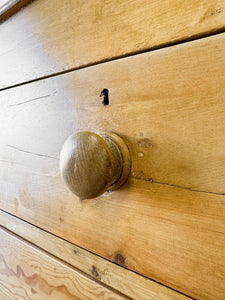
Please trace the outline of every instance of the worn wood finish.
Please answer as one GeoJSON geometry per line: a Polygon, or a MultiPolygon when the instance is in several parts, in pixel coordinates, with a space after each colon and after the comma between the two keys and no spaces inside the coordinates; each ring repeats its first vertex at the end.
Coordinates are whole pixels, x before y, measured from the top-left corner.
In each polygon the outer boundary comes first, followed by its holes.
{"type": "Polygon", "coordinates": [[[224,235],[225,229],[224,196],[212,195],[190,191],[174,187],[163,186],[155,183],[149,184],[139,180],[130,180],[123,190],[116,191],[109,198],[105,197],[79,202],[63,191],[63,184],[50,187],[56,192],[47,191],[48,187],[41,185],[40,176],[32,175],[32,179],[46,190],[42,199],[38,198],[30,188],[26,190],[27,196],[21,193],[20,200],[14,199],[17,209],[13,208],[10,211],[60,236],[113,261],[197,299],[219,299],[223,300],[224,296],[225,257],[224,253],[225,241],[224,235]]]}
{"type": "Polygon", "coordinates": [[[129,153],[128,147],[121,137],[114,133],[110,133],[110,132],[98,135],[89,131],[81,131],[70,136],[65,142],[60,153],[60,169],[63,179],[70,190],[82,200],[95,198],[107,191],[111,191],[119,188],[127,179],[130,173],[131,165],[131,159],[129,153]]]}
{"type": "Polygon", "coordinates": [[[95,132],[114,131],[126,137],[132,156],[132,177],[179,186],[188,189],[220,194],[225,194],[225,163],[223,150],[225,146],[224,134],[225,130],[224,108],[225,78],[225,68],[221,67],[225,64],[225,33],[217,36],[125,59],[96,66],[4,91],[0,93],[1,107],[0,115],[1,125],[0,139],[1,147],[1,159],[16,163],[26,161],[26,167],[42,174],[44,163],[45,173],[54,174],[58,173],[58,167],[54,160],[59,159],[59,154],[64,142],[69,135],[77,132],[86,130],[95,132]],[[99,96],[101,91],[105,87],[109,88],[109,97],[110,105],[106,106],[102,104],[102,100],[99,96]],[[43,164],[36,163],[39,154],[53,159],[49,161],[43,159],[43,164]],[[55,164],[57,169],[53,171],[50,164],[55,164]],[[26,155],[23,151],[32,153],[26,155]]]}
{"type": "Polygon", "coordinates": [[[0,22],[1,22],[13,15],[16,12],[25,5],[30,2],[32,1],[30,0],[4,0],[0,2],[0,22]]]}
{"type": "Polygon", "coordinates": [[[158,283],[148,279],[102,258],[62,239],[53,235],[2,211],[0,211],[0,225],[4,227],[41,248],[91,276],[97,280],[111,287],[125,295],[133,299],[152,300],[182,300],[189,299],[188,297],[181,294],[158,283]]]}
{"type": "Polygon", "coordinates": [[[148,50],[167,44],[191,39],[224,30],[225,26],[225,0],[199,0],[196,4],[196,0],[183,1],[177,0],[155,1],[141,0],[129,0],[125,1],[115,0],[104,1],[100,0],[76,1],[66,0],[62,1],[58,0],[36,0],[23,10],[2,24],[0,28],[0,62],[1,68],[0,89],[5,87],[49,75],[94,63],[148,50]]]}
{"type": "Polygon", "coordinates": [[[122,299],[128,299],[110,290],[85,276],[79,272],[35,247],[29,244],[0,228],[0,237],[1,241],[0,250],[0,286],[1,284],[0,295],[0,299],[29,299],[46,300],[52,299],[56,300],[69,299],[122,299]]]}
{"type": "Polygon", "coordinates": [[[1,110],[0,115],[2,127],[1,134],[1,166],[0,170],[1,186],[0,196],[2,208],[68,240],[184,293],[199,299],[223,299],[225,270],[224,247],[225,240],[224,191],[225,173],[224,148],[225,144],[224,95],[225,61],[224,47],[225,39],[223,34],[206,39],[89,68],[16,88],[1,93],[1,110]],[[113,130],[126,136],[133,159],[131,178],[123,188],[110,194],[82,203],[66,189],[59,175],[58,160],[60,149],[65,139],[71,134],[80,130],[91,130],[97,132],[113,130]],[[103,88],[109,88],[109,106],[104,106],[99,96],[103,88]]]}

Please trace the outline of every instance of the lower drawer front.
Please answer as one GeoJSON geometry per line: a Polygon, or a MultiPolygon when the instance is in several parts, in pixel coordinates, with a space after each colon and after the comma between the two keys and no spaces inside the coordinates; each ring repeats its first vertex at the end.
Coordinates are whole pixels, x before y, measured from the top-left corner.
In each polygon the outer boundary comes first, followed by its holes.
{"type": "Polygon", "coordinates": [[[225,271],[225,223],[224,205],[225,201],[225,141],[224,137],[225,127],[225,87],[224,83],[225,77],[225,34],[124,59],[111,62],[24,85],[2,92],[0,118],[2,128],[0,132],[0,180],[1,186],[0,193],[1,208],[44,229],[95,253],[193,297],[200,299],[223,299],[225,291],[224,281],[225,271]],[[121,189],[95,199],[82,202],[67,190],[59,173],[59,153],[64,141],[72,132],[90,130],[95,132],[116,131],[127,139],[132,158],[132,168],[129,180],[121,189]],[[104,88],[109,88],[109,106],[104,106],[99,95],[104,88]]]}
{"type": "Polygon", "coordinates": [[[76,299],[122,299],[128,299],[108,289],[61,262],[32,246],[31,246],[24,241],[0,229],[0,238],[1,242],[0,249],[0,299],[3,300],[26,299],[33,299],[42,300],[49,299],[59,300],[76,299]]]}

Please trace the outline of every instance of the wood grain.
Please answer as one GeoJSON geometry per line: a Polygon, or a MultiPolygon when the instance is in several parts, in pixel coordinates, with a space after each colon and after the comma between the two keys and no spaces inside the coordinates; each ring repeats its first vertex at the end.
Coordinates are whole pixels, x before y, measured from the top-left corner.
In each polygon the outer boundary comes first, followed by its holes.
{"type": "Polygon", "coordinates": [[[52,299],[56,300],[69,299],[123,299],[128,299],[102,286],[98,283],[92,280],[65,264],[43,252],[11,234],[1,229],[0,230],[0,237],[1,241],[0,252],[0,286],[1,284],[0,296],[1,300],[24,299],[35,299],[39,300],[52,299]]]}
{"type": "Polygon", "coordinates": [[[119,57],[141,52],[168,44],[175,43],[214,33],[225,29],[225,0],[199,0],[197,4],[195,0],[184,1],[176,0],[155,1],[139,0],[128,0],[124,1],[114,0],[100,1],[102,0],[74,1],[66,0],[62,1],[58,0],[36,0],[27,7],[2,24],[0,28],[0,38],[1,42],[0,55],[1,74],[0,81],[0,88],[4,88],[12,85],[72,69],[119,57]]]}
{"type": "Polygon", "coordinates": [[[1,208],[106,258],[193,297],[200,299],[223,299],[225,270],[224,247],[225,241],[224,188],[225,178],[224,141],[225,123],[224,119],[225,103],[224,99],[225,59],[225,34],[216,36],[186,44],[96,66],[7,90],[1,93],[1,146],[0,150],[1,162],[0,174],[1,184],[0,198],[1,208]],[[90,130],[99,132],[111,130],[122,134],[128,141],[133,161],[131,178],[123,188],[110,194],[82,203],[66,189],[59,174],[58,162],[59,152],[64,141],[70,134],[82,130],[90,130]],[[109,88],[109,106],[104,106],[99,96],[103,88],[109,88]]]}
{"type": "MultiPolygon", "coordinates": [[[[223,299],[224,294],[225,262],[224,252],[225,242],[225,229],[224,196],[212,195],[187,191],[182,189],[154,184],[148,184],[142,181],[131,180],[122,190],[113,193],[110,198],[102,197],[81,203],[67,194],[58,191],[63,190],[63,185],[55,186],[55,193],[45,191],[45,196],[41,199],[36,199],[34,192],[31,197],[15,198],[15,205],[17,205],[17,213],[14,208],[8,210],[60,236],[115,262],[197,299],[223,299]]],[[[39,176],[35,178],[31,176],[33,180],[39,181],[39,176]]],[[[31,193],[30,189],[26,189],[27,194],[31,193]]]]}
{"type": "MultiPolygon", "coordinates": [[[[0,113],[1,123],[0,142],[2,146],[0,152],[2,159],[19,163],[23,160],[27,161],[26,167],[43,172],[37,156],[50,157],[53,165],[58,158],[63,142],[72,134],[83,130],[99,132],[110,131],[117,132],[126,138],[132,155],[132,177],[137,179],[150,180],[189,189],[219,194],[225,194],[225,163],[224,152],[225,142],[224,138],[225,126],[224,112],[225,108],[224,93],[225,65],[225,33],[214,37],[205,39],[190,43],[88,68],[5,91],[0,93],[1,109],[0,113]],[[104,106],[100,97],[101,90],[106,87],[110,89],[109,95],[110,105],[104,106]]],[[[55,175],[59,168],[56,163],[57,168],[49,173],[55,175]]],[[[46,172],[52,168],[51,163],[47,167],[46,172]]]]}
{"type": "Polygon", "coordinates": [[[189,299],[189,298],[156,282],[148,279],[100,257],[64,240],[38,228],[0,210],[0,225],[4,227],[18,235],[50,253],[73,266],[99,281],[111,287],[125,295],[133,299],[151,300],[176,300],[189,299]]]}

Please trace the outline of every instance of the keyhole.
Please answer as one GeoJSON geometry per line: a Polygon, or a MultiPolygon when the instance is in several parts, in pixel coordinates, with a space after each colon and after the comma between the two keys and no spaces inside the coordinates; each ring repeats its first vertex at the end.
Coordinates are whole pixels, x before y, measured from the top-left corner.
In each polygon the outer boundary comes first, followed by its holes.
{"type": "Polygon", "coordinates": [[[106,106],[110,105],[109,104],[109,90],[105,88],[105,89],[102,90],[100,96],[100,97],[104,97],[103,98],[102,104],[106,106]]]}

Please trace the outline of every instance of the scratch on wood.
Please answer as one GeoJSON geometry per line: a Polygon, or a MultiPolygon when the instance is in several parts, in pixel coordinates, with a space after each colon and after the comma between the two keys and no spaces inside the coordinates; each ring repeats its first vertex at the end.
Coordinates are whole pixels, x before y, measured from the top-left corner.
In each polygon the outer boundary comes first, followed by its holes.
{"type": "Polygon", "coordinates": [[[217,14],[224,13],[225,12],[225,8],[219,8],[217,9],[210,14],[212,15],[216,15],[217,14]]]}
{"type": "Polygon", "coordinates": [[[42,154],[36,153],[29,151],[24,150],[14,146],[10,145],[6,145],[6,146],[19,151],[30,154],[43,157],[49,158],[57,160],[59,160],[58,158],[42,154]]]}
{"type": "Polygon", "coordinates": [[[217,233],[225,235],[225,232],[215,231],[217,233]]]}
{"type": "Polygon", "coordinates": [[[45,98],[47,98],[51,96],[50,94],[48,95],[47,95],[35,98],[22,102],[14,104],[8,105],[8,107],[12,107],[21,105],[31,102],[45,98]]]}
{"type": "Polygon", "coordinates": [[[202,16],[200,17],[199,22],[200,23],[208,19],[209,18],[213,17],[211,16],[215,16],[217,15],[225,12],[225,9],[223,8],[218,8],[216,9],[212,8],[208,8],[202,16]]]}

